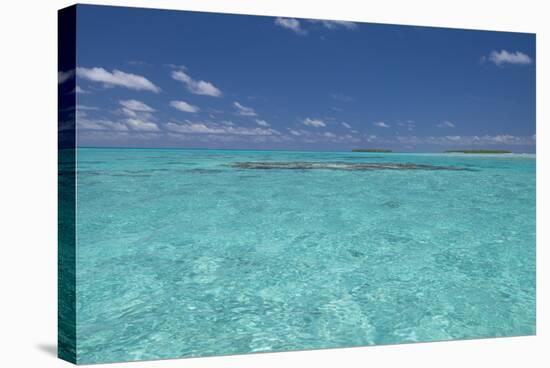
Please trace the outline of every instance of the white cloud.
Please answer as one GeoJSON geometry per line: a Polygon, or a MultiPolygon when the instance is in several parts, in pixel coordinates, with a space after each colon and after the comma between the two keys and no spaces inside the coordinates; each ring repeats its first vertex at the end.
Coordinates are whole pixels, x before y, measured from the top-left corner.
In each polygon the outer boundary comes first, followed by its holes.
{"type": "Polygon", "coordinates": [[[77,118],[77,129],[94,130],[103,130],[124,131],[128,131],[128,127],[123,123],[119,122],[115,122],[107,120],[97,119],[91,119],[77,118]]]}
{"type": "Polygon", "coordinates": [[[209,82],[201,80],[194,80],[182,70],[176,70],[171,73],[172,78],[182,82],[186,85],[188,90],[193,94],[210,96],[215,97],[220,97],[222,93],[219,89],[209,82]]]}
{"type": "Polygon", "coordinates": [[[153,131],[158,131],[160,130],[156,123],[139,119],[134,118],[130,118],[126,120],[126,124],[133,130],[140,131],[144,131],[148,132],[153,131]]]}
{"type": "Polygon", "coordinates": [[[510,135],[497,135],[490,138],[496,143],[511,143],[516,141],[518,139],[514,136],[510,135]]]}
{"type": "Polygon", "coordinates": [[[256,119],[256,123],[261,126],[265,127],[269,127],[271,125],[265,121],[266,120],[256,119]]]}
{"type": "Polygon", "coordinates": [[[129,117],[137,118],[138,117],[138,113],[130,109],[124,108],[124,106],[121,110],[123,114],[129,117]]]}
{"type": "Polygon", "coordinates": [[[456,136],[445,136],[445,139],[447,139],[451,141],[456,142],[461,140],[461,136],[454,135],[456,136]]]}
{"type": "Polygon", "coordinates": [[[142,112],[151,112],[155,111],[154,109],[142,102],[137,100],[131,99],[129,100],[123,100],[119,101],[119,104],[123,106],[123,107],[133,111],[142,112]]]}
{"type": "Polygon", "coordinates": [[[367,137],[366,135],[366,139],[368,142],[372,142],[377,140],[378,138],[378,136],[374,135],[368,135],[367,137]]]}
{"type": "Polygon", "coordinates": [[[341,125],[346,128],[349,129],[353,128],[350,126],[352,125],[347,124],[349,123],[343,122],[342,121],[341,125]]]}
{"type": "Polygon", "coordinates": [[[185,65],[181,64],[177,64],[169,63],[170,64],[165,64],[163,65],[172,69],[185,70],[187,70],[187,67],[185,65]]]}
{"type": "Polygon", "coordinates": [[[170,122],[166,126],[168,130],[179,133],[200,134],[224,134],[226,131],[224,127],[220,127],[210,126],[208,124],[199,122],[188,122],[181,124],[170,122]]]}
{"type": "Polygon", "coordinates": [[[144,90],[158,93],[161,89],[155,85],[145,77],[138,75],[124,72],[116,69],[111,72],[99,67],[90,68],[78,67],[76,71],[78,77],[84,79],[94,82],[102,83],[107,86],[116,86],[123,87],[135,90],[144,90]]]}
{"type": "Polygon", "coordinates": [[[380,128],[389,128],[390,126],[391,125],[387,124],[386,123],[382,121],[377,121],[379,122],[374,122],[373,125],[380,128]]]}
{"type": "Polygon", "coordinates": [[[122,105],[122,111],[128,118],[121,121],[114,121],[103,119],[91,119],[87,118],[86,110],[99,110],[95,107],[80,105],[77,106],[77,127],[83,129],[88,130],[109,131],[122,132],[131,130],[143,132],[147,133],[160,131],[158,125],[152,121],[155,118],[150,114],[155,110],[142,102],[135,100],[123,100],[118,102],[122,105]]]}
{"type": "Polygon", "coordinates": [[[307,31],[302,28],[300,23],[297,19],[291,18],[281,18],[279,17],[275,19],[275,24],[284,28],[291,30],[296,33],[302,35],[308,34],[307,33],[307,31]]]}
{"type": "Polygon", "coordinates": [[[287,128],[288,132],[291,135],[286,135],[287,140],[298,140],[305,143],[315,143],[325,141],[329,141],[338,143],[349,142],[355,143],[360,142],[360,138],[351,134],[343,134],[341,135],[326,131],[312,131],[301,129],[297,129],[287,128]]]}
{"type": "Polygon", "coordinates": [[[479,146],[496,145],[500,146],[507,145],[505,146],[524,145],[533,145],[534,143],[531,136],[516,136],[505,134],[500,135],[468,136],[451,135],[443,136],[427,136],[423,137],[415,136],[397,136],[396,138],[399,143],[408,144],[428,144],[441,145],[464,146],[479,146]]]}
{"type": "Polygon", "coordinates": [[[318,128],[322,127],[326,127],[326,125],[322,120],[318,119],[305,118],[302,122],[304,125],[313,127],[318,128]]]}
{"type": "Polygon", "coordinates": [[[455,128],[456,126],[455,124],[449,121],[445,121],[443,122],[436,125],[436,126],[440,128],[455,128]]]}
{"type": "Polygon", "coordinates": [[[70,70],[66,71],[58,71],[58,84],[62,84],[74,76],[74,70],[70,70]]]}
{"type": "Polygon", "coordinates": [[[479,137],[473,137],[480,143],[496,144],[519,145],[530,145],[534,143],[530,137],[516,136],[505,134],[499,135],[491,136],[487,135],[479,137]]]}
{"type": "Polygon", "coordinates": [[[247,127],[241,127],[234,125],[229,125],[223,124],[223,125],[207,122],[199,122],[185,121],[185,123],[178,123],[170,122],[165,126],[168,130],[176,133],[189,134],[212,134],[250,136],[262,136],[281,135],[278,131],[270,128],[266,129],[266,128],[255,127],[251,128],[247,127]]]}
{"type": "MultiPolygon", "coordinates": [[[[302,23],[298,20],[294,18],[283,18],[279,17],[275,19],[275,24],[279,26],[290,30],[300,35],[305,35],[308,33],[307,30],[302,27],[302,23]]],[[[356,23],[347,21],[327,20],[316,20],[312,19],[307,21],[311,23],[318,23],[327,29],[331,30],[335,30],[340,28],[350,30],[354,30],[358,27],[356,23]]]]}
{"type": "Polygon", "coordinates": [[[235,101],[233,104],[237,109],[238,110],[238,114],[244,116],[257,116],[256,112],[252,108],[243,106],[239,102],[235,101]]]}
{"type": "Polygon", "coordinates": [[[180,100],[181,101],[171,101],[169,105],[179,110],[184,112],[195,113],[201,110],[196,106],[190,104],[184,101],[180,100]]]}
{"type": "Polygon", "coordinates": [[[141,60],[132,60],[127,62],[129,63],[127,64],[138,66],[152,66],[152,64],[141,60]]]}
{"type": "Polygon", "coordinates": [[[98,110],[100,109],[94,106],[83,105],[79,104],[78,106],[77,104],[77,110],[98,110]]]}
{"type": "Polygon", "coordinates": [[[316,23],[321,23],[324,27],[328,29],[333,30],[340,28],[344,28],[350,30],[354,30],[358,28],[357,24],[353,22],[348,21],[328,20],[313,20],[313,19],[309,22],[316,23]]]}
{"type": "Polygon", "coordinates": [[[122,100],[118,102],[122,107],[121,112],[128,117],[132,118],[136,118],[147,121],[150,120],[154,120],[154,116],[150,113],[155,111],[154,109],[142,102],[137,100],[132,99],[130,100],[122,100]]]}
{"type": "Polygon", "coordinates": [[[408,131],[412,131],[415,129],[416,125],[414,121],[412,120],[408,120],[405,122],[401,122],[397,123],[398,126],[406,128],[408,131]]]}
{"type": "Polygon", "coordinates": [[[146,132],[124,131],[93,130],[92,130],[85,130],[79,133],[78,138],[79,142],[86,142],[82,144],[92,146],[98,144],[104,144],[108,142],[112,144],[120,144],[125,145],[139,141],[144,143],[156,139],[160,136],[161,132],[146,132]]]}
{"type": "Polygon", "coordinates": [[[526,65],[532,63],[532,59],[527,55],[523,53],[518,51],[514,52],[510,52],[506,50],[502,49],[501,51],[492,51],[489,56],[488,60],[499,66],[503,64],[509,64],[526,65]]]}
{"type": "Polygon", "coordinates": [[[343,102],[350,102],[354,101],[354,98],[350,96],[344,94],[338,93],[334,93],[330,96],[334,99],[343,102]]]}
{"type": "Polygon", "coordinates": [[[443,146],[442,149],[446,147],[466,147],[468,148],[479,147],[483,148],[488,146],[497,147],[520,146],[531,146],[535,144],[531,136],[516,136],[505,134],[500,135],[468,136],[453,135],[437,136],[398,135],[393,137],[380,137],[373,135],[365,135],[364,140],[368,142],[379,144],[397,144],[413,146],[418,145],[426,145],[443,146]]]}

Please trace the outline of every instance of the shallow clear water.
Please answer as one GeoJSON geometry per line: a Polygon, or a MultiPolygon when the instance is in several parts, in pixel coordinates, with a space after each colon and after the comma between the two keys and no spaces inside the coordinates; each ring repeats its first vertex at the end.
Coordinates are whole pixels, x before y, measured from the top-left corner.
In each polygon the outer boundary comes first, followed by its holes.
{"type": "Polygon", "coordinates": [[[79,363],[103,362],[411,342],[535,334],[535,156],[506,155],[486,156],[431,154],[338,153],[134,149],[78,149],[77,182],[77,350],[79,363]],[[238,167],[240,163],[322,163],[311,168],[256,168],[238,167]],[[375,164],[368,169],[355,170],[357,164],[375,164]],[[328,161],[330,169],[318,168],[328,161]]]}

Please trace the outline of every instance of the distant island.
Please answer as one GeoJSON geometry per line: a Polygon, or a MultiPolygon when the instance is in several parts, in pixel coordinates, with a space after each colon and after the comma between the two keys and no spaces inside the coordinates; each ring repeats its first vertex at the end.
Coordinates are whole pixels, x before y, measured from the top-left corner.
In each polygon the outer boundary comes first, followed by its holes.
{"type": "Polygon", "coordinates": [[[364,149],[361,148],[357,149],[352,149],[352,152],[372,152],[383,153],[387,153],[392,152],[392,150],[386,149],[364,149]]]}
{"type": "Polygon", "coordinates": [[[444,152],[447,153],[455,153],[474,154],[503,154],[512,153],[511,151],[505,150],[448,150],[444,152]]]}

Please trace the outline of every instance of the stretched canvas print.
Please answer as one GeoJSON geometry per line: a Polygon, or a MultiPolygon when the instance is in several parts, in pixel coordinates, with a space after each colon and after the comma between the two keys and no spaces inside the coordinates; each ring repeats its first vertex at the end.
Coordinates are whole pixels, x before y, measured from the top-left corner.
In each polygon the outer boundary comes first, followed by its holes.
{"type": "Polygon", "coordinates": [[[535,334],[535,34],[422,27],[292,18],[78,5],[59,11],[59,357],[80,364],[513,336],[535,334]]]}

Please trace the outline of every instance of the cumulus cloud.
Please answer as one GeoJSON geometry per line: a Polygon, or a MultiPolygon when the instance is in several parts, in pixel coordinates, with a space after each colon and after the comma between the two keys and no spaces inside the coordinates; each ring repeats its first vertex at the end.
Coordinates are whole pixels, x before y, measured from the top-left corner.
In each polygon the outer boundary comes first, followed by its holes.
{"type": "Polygon", "coordinates": [[[292,18],[281,18],[279,17],[275,19],[275,24],[279,26],[290,30],[296,33],[296,34],[303,35],[307,34],[307,31],[302,28],[300,23],[301,22],[296,19],[292,18]]]}
{"type": "Polygon", "coordinates": [[[453,136],[445,136],[444,138],[450,141],[456,142],[460,141],[462,137],[457,135],[453,136]]]}
{"type": "MultiPolygon", "coordinates": [[[[499,51],[492,51],[487,59],[495,64],[495,65],[500,66],[504,64],[508,64],[525,65],[532,63],[532,59],[527,55],[519,51],[511,52],[503,49],[499,51]]],[[[482,60],[486,60],[483,57],[482,60]]]]}
{"type": "Polygon", "coordinates": [[[495,145],[500,146],[531,145],[535,144],[531,136],[515,136],[507,134],[500,134],[502,135],[464,136],[457,135],[437,136],[427,136],[423,137],[415,136],[397,136],[396,138],[399,143],[410,144],[428,144],[441,145],[464,146],[472,146],[495,145]]]}
{"type": "Polygon", "coordinates": [[[118,102],[122,107],[121,112],[128,117],[134,118],[138,118],[142,120],[155,120],[152,114],[155,110],[146,104],[137,100],[132,99],[128,100],[122,100],[118,102]]]}
{"type": "Polygon", "coordinates": [[[80,144],[90,146],[110,144],[111,145],[125,145],[132,144],[139,142],[147,144],[152,140],[156,140],[163,133],[157,132],[148,132],[126,131],[90,130],[84,130],[79,132],[78,139],[80,144]]]}
{"type": "Polygon", "coordinates": [[[332,132],[326,131],[312,131],[301,129],[297,129],[287,128],[288,132],[291,135],[286,135],[287,140],[298,140],[305,143],[313,143],[324,142],[328,141],[338,143],[356,143],[360,141],[360,138],[351,134],[337,134],[332,132]]]}
{"type": "Polygon", "coordinates": [[[163,65],[172,69],[183,70],[187,70],[187,68],[186,66],[182,64],[177,64],[169,63],[167,64],[163,64],[163,65]]]}
{"type": "Polygon", "coordinates": [[[155,110],[141,101],[133,100],[122,100],[118,102],[122,107],[122,112],[127,118],[114,121],[112,120],[100,118],[89,118],[86,111],[94,111],[99,109],[91,106],[81,105],[77,105],[77,128],[85,130],[101,131],[124,132],[133,131],[147,133],[160,131],[158,126],[154,121],[154,117],[150,114],[155,110]]]}
{"type": "Polygon", "coordinates": [[[153,132],[158,131],[160,130],[156,123],[150,121],[146,121],[141,119],[131,118],[130,118],[126,120],[126,124],[133,130],[138,131],[153,132]]]}
{"type": "Polygon", "coordinates": [[[181,101],[171,101],[169,105],[179,110],[184,112],[195,113],[201,110],[196,106],[190,104],[184,101],[180,100],[181,101]]]}
{"type": "Polygon", "coordinates": [[[356,23],[348,21],[328,20],[313,20],[313,19],[308,21],[315,23],[320,23],[326,28],[330,30],[335,30],[341,28],[349,30],[354,30],[358,28],[358,26],[356,23]]]}
{"type": "Polygon", "coordinates": [[[307,118],[303,120],[302,123],[303,124],[307,126],[316,127],[314,128],[326,127],[326,123],[319,119],[315,119],[307,118]]]}
{"type": "Polygon", "coordinates": [[[382,121],[377,121],[379,122],[374,122],[373,125],[380,128],[389,128],[390,126],[391,125],[387,124],[386,123],[382,121]]]}
{"type": "Polygon", "coordinates": [[[351,125],[347,124],[349,123],[343,122],[340,124],[347,129],[351,129],[352,128],[351,125]]]}
{"type": "Polygon", "coordinates": [[[179,133],[198,134],[222,134],[226,133],[226,128],[222,127],[211,126],[206,123],[198,122],[192,122],[188,121],[184,123],[177,123],[169,122],[166,126],[168,130],[179,133]]]}
{"type": "Polygon", "coordinates": [[[182,70],[176,70],[172,71],[171,75],[173,79],[183,82],[191,93],[199,95],[203,95],[215,97],[219,97],[223,94],[219,89],[209,82],[201,80],[194,80],[187,74],[182,70]]]}
{"type": "Polygon", "coordinates": [[[455,124],[449,121],[443,121],[443,122],[436,125],[437,127],[442,128],[455,128],[456,126],[455,124]]]}
{"type": "MultiPolygon", "coordinates": [[[[346,21],[328,20],[316,20],[312,19],[307,22],[321,24],[325,28],[330,30],[345,29],[350,30],[354,30],[358,28],[357,24],[353,22],[346,21]]],[[[276,25],[290,30],[300,35],[305,35],[308,33],[307,30],[302,27],[302,23],[298,20],[293,18],[282,18],[280,17],[275,19],[275,23],[276,25]]]]}
{"type": "Polygon", "coordinates": [[[110,72],[100,67],[89,68],[81,67],[77,67],[76,72],[78,77],[90,81],[104,84],[105,86],[114,87],[114,86],[123,87],[135,90],[143,90],[157,93],[161,91],[161,89],[146,78],[142,76],[121,71],[116,69],[110,72]]]}
{"type": "Polygon", "coordinates": [[[271,125],[264,120],[258,119],[256,119],[256,122],[259,126],[268,127],[271,125]]]}
{"type": "Polygon", "coordinates": [[[103,119],[91,119],[77,118],[77,128],[87,130],[97,130],[104,131],[102,130],[123,131],[127,131],[129,130],[126,124],[103,119]]]}
{"type": "Polygon", "coordinates": [[[78,105],[77,109],[79,113],[77,121],[77,127],[85,130],[89,130],[121,132],[132,131],[147,133],[160,131],[159,127],[154,121],[154,117],[151,113],[155,110],[143,102],[132,99],[127,100],[120,100],[122,114],[128,117],[122,120],[114,121],[106,119],[92,119],[88,118],[85,112],[80,110],[99,110],[96,108],[83,105],[78,105]]]}
{"type": "Polygon", "coordinates": [[[350,102],[354,101],[354,98],[350,96],[344,94],[338,93],[334,93],[330,95],[332,96],[331,97],[336,100],[342,102],[350,102]]]}
{"type": "Polygon", "coordinates": [[[414,121],[412,120],[408,120],[404,122],[401,122],[397,123],[397,125],[406,129],[409,131],[413,131],[415,129],[416,125],[414,121]]]}
{"type": "Polygon", "coordinates": [[[242,127],[234,125],[220,124],[205,122],[198,122],[186,121],[182,123],[169,122],[166,126],[168,130],[176,133],[189,134],[213,134],[251,136],[261,136],[280,135],[279,131],[269,128],[251,127],[242,127]]]}
{"type": "Polygon", "coordinates": [[[123,107],[133,111],[142,112],[151,112],[155,111],[154,109],[142,102],[134,99],[129,99],[131,100],[123,100],[119,101],[119,104],[123,106],[123,107]]]}
{"type": "Polygon", "coordinates": [[[99,110],[99,108],[94,106],[91,106],[79,104],[77,106],[77,110],[99,110]]]}
{"type": "Polygon", "coordinates": [[[237,113],[242,116],[257,116],[256,112],[252,108],[243,106],[238,102],[236,100],[233,104],[236,109],[237,109],[237,113]]]}
{"type": "Polygon", "coordinates": [[[501,135],[496,135],[492,136],[488,135],[477,137],[479,136],[475,136],[470,138],[464,137],[466,139],[471,139],[475,142],[493,144],[519,145],[529,145],[533,144],[531,137],[515,136],[507,134],[503,134],[501,135]]]}
{"type": "Polygon", "coordinates": [[[378,136],[374,135],[367,135],[365,138],[366,141],[369,142],[373,142],[377,140],[378,138],[378,136]]]}

